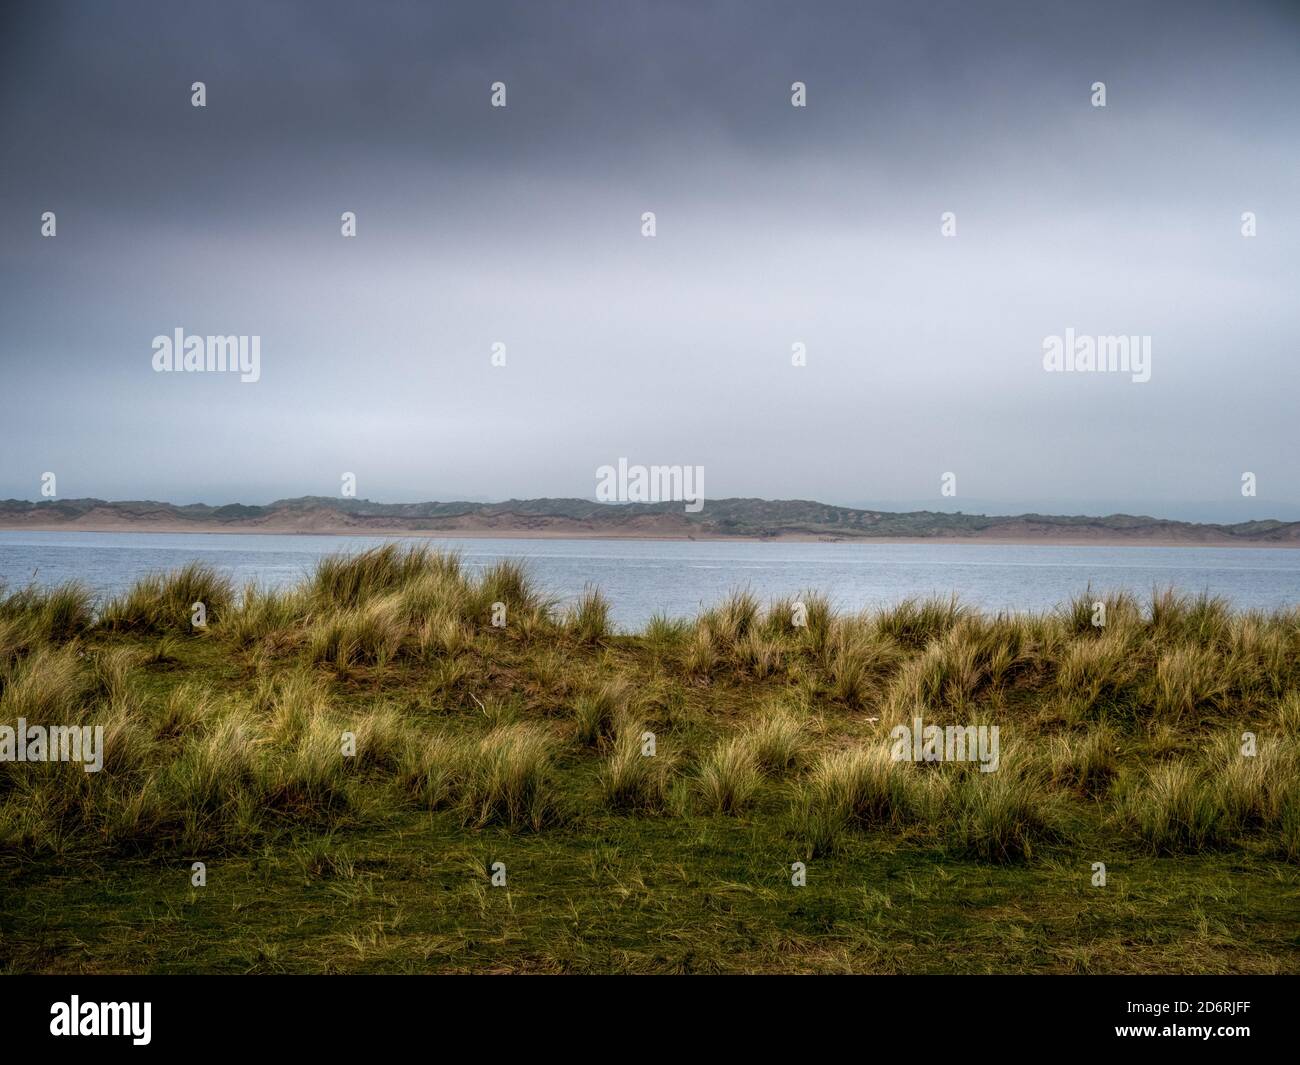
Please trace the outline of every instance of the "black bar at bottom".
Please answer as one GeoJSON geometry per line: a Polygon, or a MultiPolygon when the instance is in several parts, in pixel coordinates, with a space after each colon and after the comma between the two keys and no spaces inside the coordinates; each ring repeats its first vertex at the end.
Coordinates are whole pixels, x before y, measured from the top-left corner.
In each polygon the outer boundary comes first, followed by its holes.
{"type": "Polygon", "coordinates": [[[996,1049],[1016,1046],[1080,1050],[1128,1044],[1178,1052],[1282,1049],[1295,1045],[1297,983],[1295,977],[909,977],[769,978],[695,977],[689,985],[652,977],[585,977],[488,980],[470,977],[58,977],[14,977],[3,983],[6,1051],[24,1047],[94,1052],[112,1043],[131,1051],[283,1049],[334,1052],[430,1039],[480,1042],[488,1053],[573,1041],[615,1055],[639,1046],[638,1057],[660,1037],[664,1054],[760,1038],[773,1048],[814,1051],[831,1039],[889,1035],[930,1049],[952,1047],[996,1049]]]}

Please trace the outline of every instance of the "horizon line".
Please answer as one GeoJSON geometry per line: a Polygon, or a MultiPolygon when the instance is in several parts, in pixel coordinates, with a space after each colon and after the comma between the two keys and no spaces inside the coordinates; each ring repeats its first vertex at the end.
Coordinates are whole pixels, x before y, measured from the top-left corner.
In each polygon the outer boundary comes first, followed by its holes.
{"type": "MultiPolygon", "coordinates": [[[[309,494],[300,496],[284,496],[265,503],[246,503],[234,501],[213,504],[204,502],[182,503],[150,498],[108,499],[96,496],[59,497],[35,499],[12,497],[0,500],[0,507],[16,504],[38,507],[91,503],[111,506],[150,504],[182,509],[191,508],[222,509],[230,507],[269,508],[308,501],[331,506],[367,505],[381,507],[462,506],[469,508],[500,507],[513,504],[576,503],[604,508],[641,507],[654,510],[674,508],[681,500],[643,501],[606,501],[578,496],[541,496],[486,500],[458,499],[429,499],[388,502],[361,497],[343,497],[309,494]]],[[[1099,520],[1115,518],[1129,518],[1173,524],[1230,528],[1241,525],[1261,524],[1296,525],[1300,520],[1275,517],[1256,517],[1234,522],[1192,520],[1160,517],[1146,513],[1123,511],[1104,513],[1069,513],[1029,510],[1012,513],[995,513],[961,510],[938,510],[926,508],[896,510],[831,503],[804,497],[725,496],[704,500],[705,510],[693,516],[702,518],[710,504],[752,502],[774,504],[804,504],[863,514],[898,515],[944,515],[996,519],[1030,518],[1099,520]]]]}

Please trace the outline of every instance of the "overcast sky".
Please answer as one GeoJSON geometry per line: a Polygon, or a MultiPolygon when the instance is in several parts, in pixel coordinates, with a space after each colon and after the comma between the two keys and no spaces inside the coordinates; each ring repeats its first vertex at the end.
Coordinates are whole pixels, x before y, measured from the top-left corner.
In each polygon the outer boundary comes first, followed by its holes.
{"type": "Polygon", "coordinates": [[[356,473],[358,496],[385,501],[596,495],[596,467],[615,462],[703,465],[706,494],[969,510],[1132,511],[1217,520],[1300,516],[1300,3],[547,3],[510,4],[6,3],[0,15],[0,497],[39,498],[41,473],[56,472],[59,496],[221,502],[339,493],[341,474],[356,473]],[[152,338],[175,331],[261,336],[261,378],[153,371],[152,338]],[[1150,336],[1152,378],[1044,371],[1044,337],[1075,334],[1150,336]],[[807,107],[791,107],[791,82],[807,83],[807,107]],[[357,213],[357,237],[340,235],[342,212],[357,213]],[[956,473],[957,497],[940,497],[942,473],[956,473]],[[57,237],[40,235],[44,211],[56,212],[57,237]],[[206,83],[207,107],[190,105],[194,81],[206,83]],[[495,81],[507,85],[507,107],[490,106],[495,81]],[[1257,475],[1257,497],[1240,494],[1243,472],[1257,475]],[[1255,212],[1258,236],[1241,236],[1245,211],[1255,212]],[[940,235],[943,212],[956,214],[956,236],[940,235]],[[793,343],[806,344],[807,366],[791,366],[793,343]],[[645,211],[656,212],[656,236],[641,236],[645,211]],[[491,365],[492,343],[506,344],[506,366],[491,365]],[[1106,107],[1091,105],[1096,81],[1106,84],[1106,107]]]}

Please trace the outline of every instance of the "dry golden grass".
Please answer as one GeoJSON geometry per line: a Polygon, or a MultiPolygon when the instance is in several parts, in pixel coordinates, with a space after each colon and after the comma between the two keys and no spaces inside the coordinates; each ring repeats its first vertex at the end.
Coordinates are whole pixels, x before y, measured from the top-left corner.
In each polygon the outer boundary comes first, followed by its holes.
{"type": "Polygon", "coordinates": [[[108,847],[247,846],[294,825],[359,823],[390,806],[458,810],[466,826],[543,830],[587,809],[689,816],[787,809],[810,854],[836,849],[848,833],[901,823],[920,833],[937,819],[936,840],[991,862],[1026,860],[1069,833],[1057,806],[1103,821],[1133,845],[1173,854],[1227,846],[1261,846],[1294,857],[1300,838],[1299,767],[1293,739],[1300,731],[1300,614],[1235,614],[1217,600],[1157,593],[1145,607],[1126,595],[1083,596],[1053,614],[982,616],[951,600],[907,602],[875,615],[835,616],[825,598],[809,593],[762,608],[750,593],[737,592],[692,623],[656,617],[641,634],[616,632],[604,597],[592,589],[561,616],[515,563],[469,573],[454,555],[392,545],[327,561],[300,588],[232,594],[224,580],[202,566],[148,578],[96,614],[84,589],[24,590],[0,599],[0,723],[103,723],[107,735],[105,772],[95,777],[0,764],[0,847],[58,846],[79,829],[108,847]],[[881,762],[879,743],[892,725],[916,717],[940,723],[995,723],[1029,755],[995,774],[881,762]],[[203,596],[210,624],[191,640],[190,606],[203,596]],[[648,731],[675,753],[645,757],[640,737],[648,731]],[[1235,736],[1258,733],[1258,754],[1242,754],[1235,736]]]}

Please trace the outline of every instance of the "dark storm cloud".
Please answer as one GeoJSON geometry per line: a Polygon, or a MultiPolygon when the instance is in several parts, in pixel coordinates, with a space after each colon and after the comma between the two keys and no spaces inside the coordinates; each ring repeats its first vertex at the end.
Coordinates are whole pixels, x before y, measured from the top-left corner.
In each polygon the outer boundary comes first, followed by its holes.
{"type": "Polygon", "coordinates": [[[0,495],[34,496],[41,470],[61,470],[61,494],[251,500],[336,489],[341,470],[358,472],[361,494],[381,498],[592,494],[594,468],[615,458],[706,464],[710,493],[938,503],[938,473],[957,469],[962,497],[1013,502],[1110,500],[1152,510],[1204,499],[1231,517],[1241,470],[1259,473],[1263,514],[1300,505],[1300,477],[1287,457],[1294,417],[1300,93],[1300,17],[1285,4],[602,4],[44,4],[6,8],[0,42],[0,273],[6,421],[0,495]],[[1066,328],[1155,337],[1155,373],[1147,386],[1044,375],[1040,342],[1066,328]],[[151,373],[149,340],[180,325],[195,333],[259,333],[266,370],[256,386],[151,373]],[[1259,212],[1259,238],[1237,235],[1242,210],[1259,212]],[[509,108],[489,110],[488,85],[507,82],[509,108]],[[341,211],[359,213],[358,239],[339,238],[341,211]],[[37,219],[57,210],[60,236],[42,241],[37,219]],[[658,212],[659,237],[638,237],[643,210],[658,212]],[[492,341],[508,342],[508,367],[487,366],[492,341]],[[808,83],[809,107],[788,106],[793,80],[808,83]],[[957,212],[959,236],[938,237],[943,210],[957,212]],[[809,366],[788,366],[792,341],[808,343],[809,366]],[[1108,108],[1087,105],[1094,80],[1107,82],[1108,108]],[[191,82],[206,82],[208,107],[190,107],[191,82]]]}
{"type": "Polygon", "coordinates": [[[1279,35],[1300,23],[1284,6],[1085,4],[972,4],[959,2],[928,4],[588,3],[450,4],[44,4],[11,13],[3,111],[5,124],[40,150],[18,175],[73,188],[78,177],[94,178],[100,195],[142,199],[141,178],[161,197],[206,179],[289,162],[297,168],[380,150],[396,158],[489,169],[495,164],[639,166],[670,148],[706,144],[765,159],[790,152],[865,150],[902,165],[991,137],[1032,139],[1057,126],[1078,101],[1079,84],[1107,74],[1118,101],[1149,109],[1167,103],[1196,121],[1293,119],[1299,96],[1285,61],[1296,57],[1296,41],[1279,35]],[[501,79],[513,88],[512,108],[484,122],[485,83],[501,79]],[[191,81],[207,80],[212,104],[199,124],[186,104],[191,81]],[[785,106],[792,79],[808,81],[813,106],[801,113],[785,106]],[[1242,88],[1249,90],[1250,110],[1239,110],[1242,88]]]}

